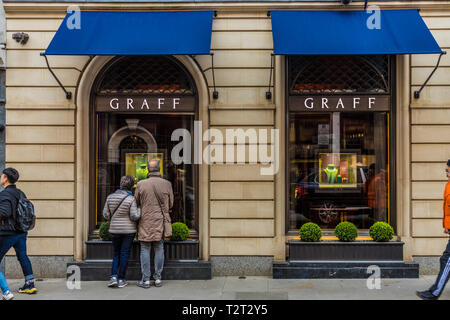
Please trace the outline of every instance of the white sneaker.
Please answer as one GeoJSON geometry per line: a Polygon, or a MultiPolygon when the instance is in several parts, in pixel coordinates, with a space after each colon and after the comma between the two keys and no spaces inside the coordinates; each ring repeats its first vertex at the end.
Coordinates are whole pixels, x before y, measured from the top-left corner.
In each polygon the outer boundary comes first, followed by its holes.
{"type": "Polygon", "coordinates": [[[14,295],[10,292],[12,291],[7,291],[6,293],[2,295],[2,300],[10,300],[14,299],[14,295]]]}
{"type": "Polygon", "coordinates": [[[162,285],[162,281],[158,279],[156,280],[155,281],[155,287],[161,287],[162,285]]]}

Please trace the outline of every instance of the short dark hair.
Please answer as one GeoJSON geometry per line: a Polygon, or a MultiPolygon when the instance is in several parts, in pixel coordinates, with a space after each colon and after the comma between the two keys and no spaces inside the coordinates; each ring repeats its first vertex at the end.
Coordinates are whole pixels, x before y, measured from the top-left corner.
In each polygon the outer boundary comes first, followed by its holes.
{"type": "Polygon", "coordinates": [[[131,176],[123,176],[120,181],[120,189],[127,190],[131,190],[135,183],[135,178],[131,176]]]}
{"type": "Polygon", "coordinates": [[[450,166],[450,159],[448,159],[447,164],[447,166],[450,166]]]}
{"type": "Polygon", "coordinates": [[[18,181],[19,177],[19,173],[16,169],[9,167],[11,168],[5,168],[2,173],[5,174],[9,182],[9,183],[14,184],[18,181]]]}

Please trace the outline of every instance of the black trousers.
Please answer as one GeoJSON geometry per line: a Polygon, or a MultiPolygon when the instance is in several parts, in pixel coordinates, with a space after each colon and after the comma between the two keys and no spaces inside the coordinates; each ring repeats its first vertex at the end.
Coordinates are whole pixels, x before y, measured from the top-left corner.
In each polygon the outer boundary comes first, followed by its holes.
{"type": "Polygon", "coordinates": [[[440,258],[440,271],[435,283],[431,286],[430,291],[433,295],[438,296],[442,294],[444,288],[450,277],[450,238],[449,241],[445,250],[440,258]]]}

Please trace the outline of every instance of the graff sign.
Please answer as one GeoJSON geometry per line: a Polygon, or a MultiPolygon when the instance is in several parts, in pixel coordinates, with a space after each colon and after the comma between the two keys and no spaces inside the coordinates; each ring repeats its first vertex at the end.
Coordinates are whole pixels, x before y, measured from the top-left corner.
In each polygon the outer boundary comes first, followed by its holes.
{"type": "Polygon", "coordinates": [[[118,97],[110,96],[106,97],[100,96],[95,100],[96,111],[105,112],[166,112],[195,111],[195,97],[174,97],[159,97],[153,96],[149,97],[135,96],[122,96],[118,97]]]}
{"type": "Polygon", "coordinates": [[[376,95],[372,96],[369,95],[365,96],[289,96],[289,109],[292,111],[305,111],[336,112],[359,111],[390,111],[390,96],[386,95],[376,95]]]}

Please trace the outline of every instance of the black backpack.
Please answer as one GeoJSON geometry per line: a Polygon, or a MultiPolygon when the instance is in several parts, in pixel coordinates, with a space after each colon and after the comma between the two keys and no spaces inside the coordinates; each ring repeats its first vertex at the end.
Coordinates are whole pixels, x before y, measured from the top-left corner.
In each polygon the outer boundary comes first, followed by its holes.
{"type": "Polygon", "coordinates": [[[34,227],[36,218],[34,210],[34,206],[31,201],[28,200],[23,192],[20,192],[20,196],[18,197],[18,201],[16,209],[15,226],[16,231],[26,232],[32,230],[34,227]]]}

